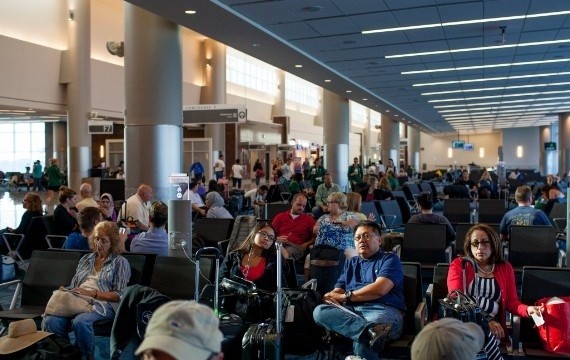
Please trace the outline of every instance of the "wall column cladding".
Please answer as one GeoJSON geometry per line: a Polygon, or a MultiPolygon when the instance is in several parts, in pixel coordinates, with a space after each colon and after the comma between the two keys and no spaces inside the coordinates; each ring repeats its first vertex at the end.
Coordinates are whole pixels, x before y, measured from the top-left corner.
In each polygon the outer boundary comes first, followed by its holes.
{"type": "Polygon", "coordinates": [[[382,115],[381,120],[381,159],[384,165],[387,165],[388,159],[392,158],[396,167],[399,168],[400,161],[399,160],[399,147],[400,141],[399,126],[398,122],[386,116],[382,115]]]}
{"type": "Polygon", "coordinates": [[[126,94],[125,137],[126,196],[133,194],[141,183],[150,184],[154,189],[156,199],[169,200],[169,191],[168,176],[174,173],[183,172],[182,164],[182,63],[180,30],[178,25],[135,6],[125,2],[125,90],[126,94]]]}
{"type": "Polygon", "coordinates": [[[570,169],[570,113],[560,113],[559,116],[559,127],[558,131],[559,137],[558,141],[559,151],[559,161],[558,174],[567,174],[570,169]]]}
{"type": "MultiPolygon", "coordinates": [[[[90,32],[91,24],[90,3],[82,0],[68,0],[68,6],[73,15],[73,20],[68,22],[68,48],[67,52],[69,68],[68,67],[69,82],[67,86],[68,105],[67,138],[67,149],[68,187],[78,190],[82,182],[82,178],[88,176],[88,171],[91,166],[91,138],[88,132],[88,114],[91,110],[91,51],[90,32]]],[[[60,159],[59,166],[65,166],[65,159],[60,159]]],[[[61,155],[60,148],[53,150],[57,152],[57,156],[61,155]]]]}
{"type": "Polygon", "coordinates": [[[353,162],[348,160],[349,152],[349,137],[350,125],[348,100],[327,90],[323,90],[323,118],[324,150],[324,166],[333,178],[333,182],[340,186],[342,191],[348,191],[348,166],[353,162]]]}

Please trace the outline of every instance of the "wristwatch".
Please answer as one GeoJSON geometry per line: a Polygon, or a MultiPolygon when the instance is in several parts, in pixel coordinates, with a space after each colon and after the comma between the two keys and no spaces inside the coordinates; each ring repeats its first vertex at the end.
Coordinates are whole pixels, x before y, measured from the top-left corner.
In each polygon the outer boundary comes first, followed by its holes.
{"type": "Polygon", "coordinates": [[[352,291],[348,290],[350,291],[346,291],[344,295],[345,295],[345,299],[347,300],[351,300],[350,299],[352,295],[352,291]]]}

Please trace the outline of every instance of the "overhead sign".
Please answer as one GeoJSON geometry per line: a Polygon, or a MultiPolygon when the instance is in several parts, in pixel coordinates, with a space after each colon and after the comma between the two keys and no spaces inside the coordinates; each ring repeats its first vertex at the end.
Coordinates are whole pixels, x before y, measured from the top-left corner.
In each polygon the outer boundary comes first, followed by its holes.
{"type": "Polygon", "coordinates": [[[113,132],[113,122],[111,121],[99,120],[88,120],[88,133],[91,134],[112,134],[113,132]]]}
{"type": "Polygon", "coordinates": [[[250,150],[265,150],[266,148],[265,144],[261,143],[249,143],[248,148],[250,150]]]}
{"type": "Polygon", "coordinates": [[[189,105],[183,106],[183,124],[228,123],[245,123],[247,116],[247,111],[245,106],[241,105],[209,104],[202,104],[200,105],[189,105]]]}

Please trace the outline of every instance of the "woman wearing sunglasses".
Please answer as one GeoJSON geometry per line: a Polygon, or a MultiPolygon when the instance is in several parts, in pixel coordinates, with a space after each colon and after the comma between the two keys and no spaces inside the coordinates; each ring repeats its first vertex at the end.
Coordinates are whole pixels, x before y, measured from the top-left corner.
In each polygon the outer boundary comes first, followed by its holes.
{"type": "Polygon", "coordinates": [[[498,344],[501,339],[507,338],[506,333],[506,311],[524,317],[528,317],[533,313],[538,313],[541,309],[534,306],[528,306],[521,303],[516,292],[514,271],[511,265],[503,259],[502,246],[499,236],[492,228],[485,224],[475,224],[468,232],[464,240],[464,252],[467,257],[474,259],[477,264],[478,270],[477,278],[471,264],[467,262],[465,272],[467,289],[463,289],[463,270],[461,258],[456,258],[450,265],[447,281],[448,292],[455,290],[460,290],[475,299],[475,294],[478,294],[478,306],[490,316],[489,330],[486,334],[484,349],[487,354],[489,360],[502,359],[498,344]]]}
{"type": "MultiPolygon", "coordinates": [[[[226,256],[220,268],[219,277],[220,283],[225,278],[230,279],[241,278],[254,283],[260,292],[275,292],[277,289],[277,270],[276,249],[275,245],[276,233],[272,226],[268,223],[258,223],[237,249],[226,256]]],[[[246,305],[247,299],[239,297],[231,299],[224,299],[224,308],[228,311],[237,313],[241,315],[246,311],[242,308],[251,304],[246,305]]],[[[267,297],[271,304],[261,305],[263,314],[259,314],[262,318],[266,315],[266,311],[274,311],[272,301],[273,297],[267,297]]],[[[282,270],[282,286],[286,288],[285,272],[282,270]]],[[[247,317],[253,317],[253,311],[249,308],[247,317]]],[[[264,302],[262,298],[260,302],[264,302]]]]}

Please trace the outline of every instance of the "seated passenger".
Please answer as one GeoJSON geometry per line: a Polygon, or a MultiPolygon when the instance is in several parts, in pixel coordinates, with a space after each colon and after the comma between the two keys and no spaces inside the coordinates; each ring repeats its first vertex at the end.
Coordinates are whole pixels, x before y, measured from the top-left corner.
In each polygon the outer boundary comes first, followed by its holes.
{"type": "Polygon", "coordinates": [[[359,255],[347,260],[344,271],[331,292],[324,294],[323,301],[327,303],[316,307],[313,314],[316,323],[332,331],[340,334],[353,340],[353,350],[354,354],[369,360],[376,360],[387,339],[397,339],[401,334],[403,327],[403,315],[406,308],[404,297],[404,277],[401,262],[395,254],[390,252],[384,252],[380,249],[381,237],[381,230],[378,224],[367,221],[358,224],[354,233],[354,245],[357,249],[359,255]],[[336,306],[343,306],[348,312],[336,306]]]}
{"type": "MultiPolygon", "coordinates": [[[[277,265],[275,241],[275,231],[269,223],[260,222],[255,226],[247,237],[237,249],[226,256],[220,268],[219,275],[220,282],[225,278],[239,277],[254,282],[259,289],[274,293],[277,289],[277,265]]],[[[271,302],[263,307],[263,311],[255,321],[260,321],[264,319],[264,315],[274,314],[273,296],[271,302]]],[[[233,311],[243,305],[240,299],[235,299],[232,301],[224,302],[224,307],[229,311],[233,311]]],[[[282,271],[282,286],[286,287],[285,271],[282,271]]]]}
{"type": "Polygon", "coordinates": [[[436,214],[433,213],[433,203],[430,195],[424,193],[417,198],[417,202],[420,208],[421,213],[413,215],[412,216],[407,223],[412,224],[446,224],[446,241],[448,245],[455,240],[456,233],[449,221],[445,216],[436,214]]]}
{"type": "Polygon", "coordinates": [[[314,234],[316,235],[315,246],[324,245],[336,248],[344,252],[347,259],[358,254],[354,247],[355,244],[352,238],[353,232],[353,228],[360,222],[354,213],[345,211],[347,206],[347,198],[345,194],[341,192],[333,192],[326,199],[329,213],[322,216],[318,219],[313,229],[314,234]]]}
{"type": "Polygon", "coordinates": [[[224,206],[224,201],[222,197],[219,193],[214,191],[215,192],[209,192],[206,196],[206,205],[208,209],[206,217],[208,218],[229,219],[233,219],[233,217],[224,206]]]}
{"type": "Polygon", "coordinates": [[[478,269],[478,275],[476,279],[473,267],[468,262],[464,272],[461,258],[456,258],[450,265],[447,280],[448,291],[459,290],[473,297],[479,293],[478,304],[480,308],[493,318],[489,322],[489,332],[486,336],[484,349],[487,354],[489,360],[502,359],[497,342],[506,336],[506,312],[523,317],[528,317],[533,313],[537,313],[543,309],[538,307],[525,305],[520,302],[516,291],[514,271],[511,265],[502,258],[502,243],[497,233],[490,227],[484,224],[476,224],[469,229],[464,240],[464,254],[476,261],[478,269]],[[466,290],[463,286],[466,275],[466,290]]]}
{"type": "Polygon", "coordinates": [[[265,204],[267,200],[268,188],[266,185],[263,185],[258,188],[254,188],[248,191],[244,195],[244,200],[249,198],[252,209],[253,207],[255,218],[261,218],[262,214],[262,209],[265,204]]]}
{"type": "Polygon", "coordinates": [[[454,318],[443,318],[426,325],[416,337],[413,342],[411,350],[411,360],[439,359],[470,360],[476,359],[477,354],[483,346],[484,342],[484,334],[482,329],[475,323],[466,323],[454,318]]]}
{"type": "Polygon", "coordinates": [[[21,218],[20,223],[17,228],[8,227],[4,229],[0,230],[0,252],[5,255],[8,251],[1,234],[7,233],[24,234],[32,220],[33,216],[34,217],[42,216],[42,202],[41,198],[38,194],[30,192],[25,195],[22,201],[22,207],[27,210],[23,214],[21,218]]]}
{"type": "Polygon", "coordinates": [[[500,225],[500,236],[502,241],[508,240],[509,230],[511,225],[527,226],[538,225],[546,225],[551,226],[551,222],[542,210],[536,209],[531,206],[532,198],[532,192],[529,186],[524,185],[517,188],[515,194],[515,199],[518,205],[519,206],[509,211],[504,215],[500,225]]]}
{"type": "Polygon", "coordinates": [[[99,209],[101,210],[102,216],[104,220],[108,221],[117,222],[117,213],[115,209],[112,195],[108,193],[103,193],[100,197],[99,209]]]}
{"type": "Polygon", "coordinates": [[[69,236],[72,232],[80,230],[77,219],[79,215],[75,205],[77,201],[77,196],[75,191],[64,186],[61,186],[59,192],[59,203],[54,210],[53,214],[54,226],[54,234],[56,235],[69,236]]]}
{"type": "Polygon", "coordinates": [[[123,221],[131,218],[136,224],[136,228],[131,228],[131,232],[137,232],[146,231],[150,228],[148,223],[150,202],[154,195],[152,187],[143,183],[137,190],[137,193],[128,198],[121,207],[119,215],[119,219],[123,221]]]}
{"type": "Polygon", "coordinates": [[[347,211],[354,213],[357,217],[359,221],[367,221],[365,220],[375,221],[376,219],[374,214],[370,213],[367,215],[361,212],[362,201],[362,197],[359,193],[355,192],[347,193],[347,211]]]}
{"type": "Polygon", "coordinates": [[[204,203],[201,196],[197,192],[198,183],[194,181],[190,182],[188,190],[185,191],[182,198],[185,200],[191,200],[192,211],[194,215],[195,214],[199,217],[206,217],[207,208],[204,203]]]}
{"type": "Polygon", "coordinates": [[[315,220],[313,216],[304,212],[308,201],[307,196],[302,193],[298,193],[293,196],[291,204],[291,209],[278,213],[272,221],[272,225],[276,231],[277,238],[282,242],[283,248],[287,253],[284,257],[289,257],[299,261],[303,261],[307,248],[314,243],[315,239],[313,233],[313,228],[315,225],[315,220]]]}
{"type": "Polygon", "coordinates": [[[130,252],[136,252],[155,253],[160,256],[168,256],[169,245],[168,242],[168,235],[165,229],[168,219],[168,209],[167,205],[160,201],[156,201],[151,206],[149,212],[149,230],[139,234],[133,238],[130,247],[130,252]]]}
{"type": "Polygon", "coordinates": [[[103,304],[104,312],[99,307],[99,312],[95,311],[82,313],[73,317],[65,317],[50,315],[45,315],[42,322],[42,330],[50,332],[69,341],[68,331],[74,330],[75,336],[75,344],[80,350],[83,357],[87,359],[94,359],[95,346],[93,324],[97,321],[107,319],[113,319],[122,292],[127,285],[131,275],[131,268],[128,261],[119,254],[125,250],[119,235],[119,227],[114,223],[106,221],[96,225],[94,232],[89,240],[90,247],[93,252],[83,256],[78,264],[76,272],[68,288],[78,292],[82,295],[94,298],[103,304]]]}
{"type": "Polygon", "coordinates": [[[80,232],[74,232],[70,234],[63,245],[63,249],[69,249],[90,250],[88,239],[92,234],[96,225],[102,220],[102,215],[100,209],[96,207],[87,207],[80,211],[78,220],[80,232]]]}
{"type": "Polygon", "coordinates": [[[93,199],[92,192],[92,186],[88,183],[83,183],[80,187],[80,195],[82,199],[81,201],[77,202],[76,206],[79,212],[80,211],[86,207],[97,207],[100,205],[93,199]]]}

